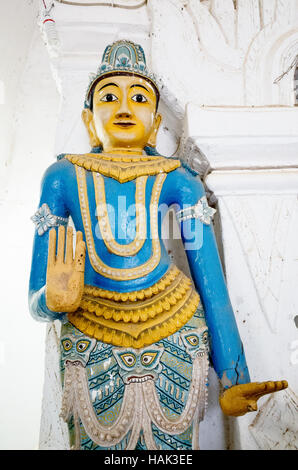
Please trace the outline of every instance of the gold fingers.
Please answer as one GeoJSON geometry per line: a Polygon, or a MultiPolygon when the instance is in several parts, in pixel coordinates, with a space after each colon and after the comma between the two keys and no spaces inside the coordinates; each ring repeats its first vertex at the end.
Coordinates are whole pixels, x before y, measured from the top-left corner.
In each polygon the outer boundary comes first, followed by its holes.
{"type": "Polygon", "coordinates": [[[57,263],[62,264],[64,261],[64,256],[65,238],[65,227],[62,225],[60,225],[58,229],[58,235],[57,254],[57,263]]]}
{"type": "Polygon", "coordinates": [[[272,381],[264,382],[261,384],[259,384],[264,386],[264,390],[256,394],[260,397],[265,395],[268,394],[283,390],[284,389],[288,387],[288,384],[286,380],[281,380],[283,381],[272,381]]]}
{"type": "Polygon", "coordinates": [[[48,269],[56,264],[66,264],[70,265],[74,263],[75,270],[80,272],[84,271],[85,254],[86,252],[85,242],[83,240],[83,236],[82,232],[78,231],[76,235],[76,241],[75,258],[73,255],[73,227],[67,227],[66,236],[65,235],[65,226],[59,226],[58,232],[57,255],[56,254],[56,246],[57,238],[56,229],[52,228],[49,233],[48,260],[48,269]]]}
{"type": "Polygon", "coordinates": [[[256,401],[252,400],[250,400],[247,406],[247,411],[250,412],[257,411],[258,408],[257,403],[256,401]]]}
{"type": "Polygon", "coordinates": [[[77,232],[76,244],[75,257],[74,266],[75,264],[75,270],[79,272],[84,272],[85,265],[85,261],[86,247],[85,243],[83,240],[83,236],[81,231],[77,232]]]}
{"type": "Polygon", "coordinates": [[[70,264],[73,262],[73,231],[72,227],[67,227],[66,240],[66,246],[65,259],[65,263],[70,264]]]}

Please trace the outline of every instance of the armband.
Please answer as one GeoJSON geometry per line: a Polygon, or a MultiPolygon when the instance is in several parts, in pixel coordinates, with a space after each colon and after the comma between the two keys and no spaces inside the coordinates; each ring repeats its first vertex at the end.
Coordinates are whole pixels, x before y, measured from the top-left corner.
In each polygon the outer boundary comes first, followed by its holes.
{"type": "Polygon", "coordinates": [[[190,207],[181,210],[176,213],[177,222],[181,222],[192,218],[196,218],[206,225],[210,225],[213,217],[216,211],[216,210],[209,206],[207,200],[206,196],[203,196],[196,204],[190,207]]]}
{"type": "Polygon", "coordinates": [[[52,214],[47,204],[45,202],[36,212],[31,218],[36,226],[38,235],[42,235],[48,230],[53,227],[61,225],[65,225],[66,226],[68,222],[68,218],[60,217],[52,214]]]}

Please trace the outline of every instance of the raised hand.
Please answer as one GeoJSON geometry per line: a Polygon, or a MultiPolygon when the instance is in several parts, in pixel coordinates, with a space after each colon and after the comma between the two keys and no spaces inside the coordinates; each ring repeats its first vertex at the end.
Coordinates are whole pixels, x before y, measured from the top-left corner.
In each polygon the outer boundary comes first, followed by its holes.
{"type": "Polygon", "coordinates": [[[258,382],[236,385],[224,391],[219,400],[223,412],[229,416],[241,416],[252,411],[257,411],[257,400],[267,394],[273,393],[284,389],[288,387],[287,381],[283,380],[279,381],[258,382]]]}
{"type": "Polygon", "coordinates": [[[86,250],[85,242],[83,240],[82,232],[77,232],[75,254],[73,258],[73,229],[70,227],[67,228],[66,239],[66,248],[64,256],[65,242],[65,226],[59,226],[58,233],[58,238],[57,257],[56,254],[56,231],[53,227],[49,234],[48,262],[47,267],[46,296],[46,303],[48,308],[55,312],[74,312],[79,307],[83,292],[84,284],[85,256],[86,250]]]}

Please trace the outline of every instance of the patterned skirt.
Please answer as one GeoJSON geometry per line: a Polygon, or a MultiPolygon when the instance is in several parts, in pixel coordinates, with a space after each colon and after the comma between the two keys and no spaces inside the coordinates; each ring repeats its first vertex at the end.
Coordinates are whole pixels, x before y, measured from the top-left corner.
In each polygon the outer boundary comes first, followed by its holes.
{"type": "MultiPolygon", "coordinates": [[[[118,299],[119,310],[114,314],[112,326],[118,318],[118,329],[109,342],[104,338],[100,340],[89,327],[89,334],[82,328],[78,329],[72,321],[63,325],[61,335],[61,372],[63,388],[62,416],[69,426],[71,448],[86,450],[190,450],[199,448],[199,422],[203,419],[207,401],[208,351],[208,333],[201,304],[197,302],[195,312],[191,312],[190,318],[181,326],[181,322],[177,316],[179,312],[174,301],[167,310],[170,328],[165,332],[165,321],[157,324],[155,315],[148,314],[148,307],[154,305],[153,296],[160,295],[157,299],[160,306],[161,292],[157,289],[150,297],[145,306],[147,314],[141,315],[142,311],[137,299],[118,299]],[[128,336],[129,326],[139,323],[131,318],[124,322],[119,312],[127,313],[130,309],[124,308],[130,302],[140,321],[149,322],[150,329],[140,328],[139,336],[128,336]],[[160,338],[152,326],[154,318],[159,332],[164,331],[160,338]],[[174,322],[177,330],[171,333],[174,322]]],[[[93,307],[94,322],[99,317],[99,326],[103,329],[104,312],[116,306],[103,301],[103,296],[94,295],[93,300],[97,305],[97,310],[93,307]],[[101,308],[102,315],[98,314],[101,308]]],[[[78,315],[85,320],[79,324],[86,326],[86,308],[88,299],[90,307],[90,285],[86,290],[85,299],[78,315]]],[[[185,300],[184,307],[180,297],[180,311],[185,315],[185,300]]],[[[187,294],[189,308],[193,309],[193,302],[189,302],[191,294],[187,294]]],[[[164,309],[159,309],[159,315],[166,317],[164,309]]],[[[163,291],[171,284],[174,293],[173,281],[163,291]]],[[[111,319],[111,311],[107,315],[111,319]]],[[[138,301],[144,303],[143,299],[138,301]]]]}

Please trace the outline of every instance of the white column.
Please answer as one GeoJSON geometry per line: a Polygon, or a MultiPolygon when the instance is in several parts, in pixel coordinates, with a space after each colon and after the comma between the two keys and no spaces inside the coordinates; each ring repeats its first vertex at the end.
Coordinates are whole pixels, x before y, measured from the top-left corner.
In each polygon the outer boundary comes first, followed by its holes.
{"type": "Polygon", "coordinates": [[[237,322],[245,349],[252,381],[261,381],[287,379],[289,383],[289,389],[261,399],[258,415],[252,413],[231,422],[231,446],[237,449],[277,449],[297,448],[298,439],[297,416],[298,400],[296,395],[298,390],[297,357],[298,344],[297,325],[298,298],[296,294],[298,275],[298,248],[297,244],[298,214],[298,108],[214,109],[189,106],[186,121],[186,137],[195,142],[210,164],[210,171],[206,179],[207,186],[217,197],[222,229],[222,240],[224,252],[224,262],[228,287],[237,322]]]}

